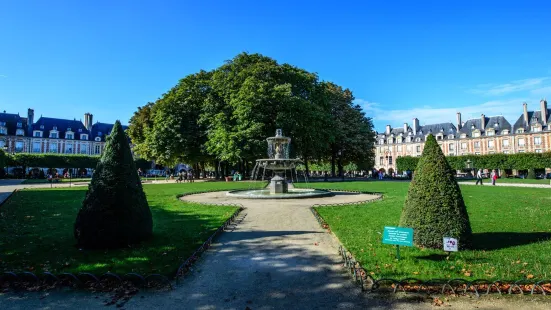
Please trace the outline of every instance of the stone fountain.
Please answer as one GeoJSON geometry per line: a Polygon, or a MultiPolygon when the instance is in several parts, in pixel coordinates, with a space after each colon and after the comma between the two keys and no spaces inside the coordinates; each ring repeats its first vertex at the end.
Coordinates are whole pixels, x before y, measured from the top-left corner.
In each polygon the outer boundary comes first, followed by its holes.
{"type": "Polygon", "coordinates": [[[302,160],[289,158],[291,138],[283,136],[282,130],[277,128],[275,137],[270,137],[266,139],[268,146],[267,154],[268,158],[257,160],[251,176],[253,180],[257,180],[260,175],[263,183],[267,171],[273,172],[273,176],[266,188],[251,190],[241,190],[228,192],[228,195],[243,198],[270,199],[300,198],[331,196],[332,192],[320,190],[290,188],[287,179],[288,174],[291,181],[295,180],[299,181],[296,171],[296,167],[302,160]],[[295,173],[293,178],[293,172],[295,173]]]}

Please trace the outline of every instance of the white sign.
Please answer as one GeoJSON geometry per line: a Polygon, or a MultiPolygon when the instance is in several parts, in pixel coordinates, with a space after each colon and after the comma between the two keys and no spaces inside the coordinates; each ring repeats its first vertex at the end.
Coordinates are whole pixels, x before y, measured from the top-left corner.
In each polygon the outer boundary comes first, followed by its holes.
{"type": "Polygon", "coordinates": [[[443,243],[444,251],[450,252],[454,252],[458,251],[458,240],[454,238],[448,237],[444,237],[443,239],[443,243]]]}

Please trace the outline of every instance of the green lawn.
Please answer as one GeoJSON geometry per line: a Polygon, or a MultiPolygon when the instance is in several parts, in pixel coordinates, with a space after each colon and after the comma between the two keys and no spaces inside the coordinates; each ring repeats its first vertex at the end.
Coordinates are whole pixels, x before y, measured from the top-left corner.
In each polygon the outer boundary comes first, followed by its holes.
{"type": "Polygon", "coordinates": [[[86,187],[47,189],[34,189],[17,192],[0,210],[0,273],[5,271],[62,272],[84,272],[103,273],[109,271],[119,273],[136,272],[144,274],[155,273],[173,276],[182,261],[191,255],[195,249],[207,239],[236,209],[235,207],[205,206],[181,202],[175,195],[186,192],[219,189],[249,188],[250,183],[197,183],[154,185],[145,185],[144,187],[153,216],[154,226],[154,238],[131,248],[115,250],[82,250],[75,247],[75,240],[73,236],[73,224],[85,193],[86,187]]]}
{"type": "MultiPolygon", "coordinates": [[[[547,179],[530,179],[510,178],[499,178],[501,179],[497,179],[496,183],[511,183],[532,184],[544,184],[549,185],[551,180],[547,179]]],[[[491,183],[491,181],[488,177],[488,179],[483,179],[484,183],[491,183]]],[[[464,181],[474,183],[477,181],[475,180],[464,181]]]]}
{"type": "Polygon", "coordinates": [[[384,193],[384,200],[357,206],[320,207],[316,208],[339,239],[375,278],[403,278],[414,277],[422,279],[440,278],[493,279],[547,279],[551,277],[551,191],[547,189],[461,186],[462,191],[467,207],[474,235],[475,249],[452,253],[448,259],[443,251],[401,247],[402,260],[395,261],[395,247],[381,243],[384,226],[397,226],[409,184],[398,182],[350,182],[339,183],[311,184],[316,187],[371,191],[384,193]]]}

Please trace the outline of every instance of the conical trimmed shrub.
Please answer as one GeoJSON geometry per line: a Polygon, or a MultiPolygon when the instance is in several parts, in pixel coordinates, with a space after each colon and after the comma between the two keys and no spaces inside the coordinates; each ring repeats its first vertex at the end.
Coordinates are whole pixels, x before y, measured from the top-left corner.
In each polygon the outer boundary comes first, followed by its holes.
{"type": "Polygon", "coordinates": [[[119,121],[116,121],[111,133],[107,138],[104,151],[94,173],[81,208],[77,216],[74,228],[74,235],[80,248],[111,248],[124,247],[142,241],[152,235],[152,217],[132,155],[127,137],[119,121]]]}
{"type": "Polygon", "coordinates": [[[443,237],[452,237],[458,239],[460,248],[469,248],[472,244],[472,232],[469,219],[460,188],[456,181],[452,170],[434,136],[430,133],[426,140],[423,152],[415,171],[413,179],[410,184],[400,221],[400,226],[414,228],[414,243],[419,247],[443,249],[443,237]]]}

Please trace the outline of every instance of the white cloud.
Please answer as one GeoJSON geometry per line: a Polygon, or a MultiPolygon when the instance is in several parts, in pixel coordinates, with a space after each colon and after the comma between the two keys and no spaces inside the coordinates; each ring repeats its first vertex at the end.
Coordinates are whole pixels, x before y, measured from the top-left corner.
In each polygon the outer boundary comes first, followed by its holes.
{"type": "MultiPolygon", "coordinates": [[[[524,101],[529,102],[536,102],[537,106],[532,105],[533,110],[539,110],[539,100],[527,100],[520,98],[516,99],[487,101],[481,104],[475,105],[461,106],[441,108],[432,108],[429,106],[419,107],[408,109],[384,109],[382,105],[364,100],[358,99],[354,102],[358,104],[366,111],[366,116],[371,117],[378,122],[385,122],[393,127],[401,126],[405,123],[412,124],[413,118],[418,118],[421,125],[449,122],[456,123],[456,113],[461,112],[463,121],[473,118],[479,118],[483,113],[487,116],[492,116],[503,115],[512,125],[522,113],[522,104],[524,101]]],[[[376,129],[381,130],[381,128],[376,129]]]]}
{"type": "Polygon", "coordinates": [[[538,78],[533,78],[521,80],[513,81],[509,83],[501,84],[480,84],[475,88],[468,91],[472,93],[490,96],[499,96],[511,93],[523,91],[530,91],[545,87],[544,82],[548,81],[550,77],[542,77],[538,78]]]}

